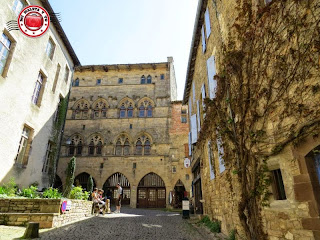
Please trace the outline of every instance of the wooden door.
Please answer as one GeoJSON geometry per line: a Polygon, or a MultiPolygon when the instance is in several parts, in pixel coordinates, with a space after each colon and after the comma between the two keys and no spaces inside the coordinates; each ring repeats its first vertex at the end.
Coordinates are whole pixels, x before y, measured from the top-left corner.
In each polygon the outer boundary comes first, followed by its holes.
{"type": "Polygon", "coordinates": [[[146,207],[151,208],[156,208],[157,206],[157,189],[148,189],[148,206],[146,207]]]}
{"type": "Polygon", "coordinates": [[[138,189],[138,207],[141,208],[146,208],[148,207],[147,196],[147,189],[138,189]]]}

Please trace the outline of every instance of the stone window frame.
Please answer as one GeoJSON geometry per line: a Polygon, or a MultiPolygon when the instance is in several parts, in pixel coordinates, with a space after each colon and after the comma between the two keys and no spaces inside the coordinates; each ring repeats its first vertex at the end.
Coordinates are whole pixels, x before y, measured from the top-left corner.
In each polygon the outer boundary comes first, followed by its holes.
{"type": "Polygon", "coordinates": [[[75,79],[73,86],[76,87],[78,87],[80,83],[80,81],[78,77],[77,79],[75,79]]]}
{"type": "Polygon", "coordinates": [[[76,101],[72,108],[72,119],[89,119],[90,115],[89,114],[90,109],[90,105],[89,101],[83,98],[77,101],[76,101]]]}
{"type": "Polygon", "coordinates": [[[135,145],[135,155],[139,155],[142,156],[147,155],[151,155],[152,144],[152,140],[150,136],[147,134],[141,134],[137,139],[135,142],[134,147],[135,145]],[[141,142],[142,143],[138,145],[139,142],[141,142]],[[141,146],[141,151],[139,150],[140,149],[141,146]],[[138,146],[139,148],[138,150],[138,146]]]}
{"type": "Polygon", "coordinates": [[[10,46],[7,58],[6,57],[6,62],[3,68],[3,70],[1,74],[0,75],[1,76],[4,78],[6,78],[8,74],[9,68],[11,64],[13,57],[14,52],[17,44],[17,42],[13,36],[11,35],[7,29],[3,29],[5,30],[1,33],[3,34],[8,38],[11,43],[10,42],[10,46]]]}
{"type": "Polygon", "coordinates": [[[320,135],[316,135],[307,137],[297,146],[292,148],[292,152],[299,168],[299,174],[293,175],[293,182],[294,196],[295,200],[299,203],[306,203],[309,210],[308,215],[301,219],[302,226],[306,230],[317,231],[319,226],[320,204],[320,193],[319,182],[315,183],[314,175],[312,173],[309,168],[313,166],[309,164],[313,162],[312,156],[313,150],[320,150],[320,135]]]}
{"type": "Polygon", "coordinates": [[[104,143],[104,141],[102,135],[98,133],[94,133],[96,134],[92,134],[88,139],[88,156],[101,156],[102,154],[102,150],[104,143]]]}
{"type": "Polygon", "coordinates": [[[99,98],[93,102],[91,107],[92,111],[91,118],[94,119],[103,119],[108,117],[107,112],[108,114],[108,110],[106,109],[110,108],[110,106],[107,100],[103,98],[99,97],[101,98],[99,98]]]}
{"type": "Polygon", "coordinates": [[[17,167],[24,168],[27,166],[29,157],[31,153],[33,136],[34,134],[34,129],[28,125],[26,124],[24,124],[22,129],[22,133],[19,141],[19,145],[15,159],[15,166],[17,167]],[[26,129],[27,130],[29,131],[27,135],[26,129]],[[22,156],[19,154],[23,154],[22,156]],[[19,162],[19,158],[21,159],[19,162]],[[25,145],[25,146],[22,145],[26,144],[25,145]],[[23,152],[23,153],[20,152],[24,151],[23,152]]]}
{"type": "Polygon", "coordinates": [[[140,84],[146,84],[146,79],[144,75],[141,76],[140,84]]]}
{"type": "Polygon", "coordinates": [[[117,156],[127,156],[131,155],[131,141],[129,137],[126,133],[124,133],[122,134],[116,138],[115,146],[114,150],[114,154],[117,156]]]}
{"type": "Polygon", "coordinates": [[[56,88],[58,81],[60,73],[61,67],[62,66],[58,63],[57,65],[56,72],[52,88],[52,92],[55,93],[56,88]]]}
{"type": "Polygon", "coordinates": [[[152,83],[152,79],[151,75],[148,75],[147,78],[146,84],[151,84],[152,83]]]}
{"type": "Polygon", "coordinates": [[[48,58],[52,61],[54,56],[56,47],[56,43],[54,41],[52,37],[49,37],[47,44],[46,49],[45,51],[48,58]]]}
{"type": "Polygon", "coordinates": [[[67,145],[67,155],[70,156],[82,156],[83,152],[83,145],[84,139],[82,135],[77,133],[75,134],[74,134],[70,137],[71,141],[70,144],[67,145]],[[70,153],[71,146],[73,149],[73,153],[70,153]]]}
{"type": "Polygon", "coordinates": [[[65,68],[65,72],[64,79],[65,83],[67,83],[69,79],[70,75],[70,69],[68,65],[66,64],[65,68]]]}
{"type": "Polygon", "coordinates": [[[25,8],[28,5],[26,1],[22,0],[15,0],[13,3],[12,8],[11,8],[14,13],[18,16],[20,14],[21,10],[25,8]],[[22,6],[19,8],[18,9],[19,4],[18,6],[19,2],[22,6]]]}
{"type": "Polygon", "coordinates": [[[47,80],[48,78],[46,74],[41,70],[40,70],[38,74],[37,80],[36,80],[33,93],[32,96],[31,102],[35,105],[39,107],[40,109],[42,101],[45,92],[47,80]]]}
{"type": "Polygon", "coordinates": [[[127,97],[125,97],[119,102],[118,107],[119,118],[123,119],[124,118],[133,118],[135,115],[135,104],[133,100],[127,97]]]}

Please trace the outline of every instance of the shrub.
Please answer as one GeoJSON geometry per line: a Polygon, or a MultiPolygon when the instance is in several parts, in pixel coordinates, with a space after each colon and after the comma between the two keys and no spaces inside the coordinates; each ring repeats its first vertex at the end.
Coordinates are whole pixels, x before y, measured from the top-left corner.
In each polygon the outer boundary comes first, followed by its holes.
{"type": "Polygon", "coordinates": [[[236,240],[236,233],[235,229],[234,229],[230,231],[228,238],[228,240],[236,240]]]}
{"type": "Polygon", "coordinates": [[[46,198],[57,199],[62,198],[62,194],[58,191],[59,190],[51,187],[48,189],[47,189],[44,191],[42,196],[44,197],[42,198],[46,198]]]}
{"type": "Polygon", "coordinates": [[[86,191],[83,192],[82,187],[75,187],[71,190],[70,195],[70,199],[86,200],[88,199],[89,195],[90,194],[86,191]]]}
{"type": "Polygon", "coordinates": [[[14,178],[11,178],[7,184],[5,184],[1,187],[0,188],[0,194],[4,196],[15,196],[17,189],[17,188],[14,178]]]}
{"type": "Polygon", "coordinates": [[[24,197],[31,198],[35,198],[39,196],[37,192],[37,187],[33,186],[28,187],[30,188],[24,188],[21,193],[20,195],[24,197]]]}
{"type": "Polygon", "coordinates": [[[207,226],[210,230],[212,232],[216,233],[220,233],[221,231],[221,225],[220,221],[211,221],[208,216],[206,216],[199,222],[202,223],[207,226]]]}

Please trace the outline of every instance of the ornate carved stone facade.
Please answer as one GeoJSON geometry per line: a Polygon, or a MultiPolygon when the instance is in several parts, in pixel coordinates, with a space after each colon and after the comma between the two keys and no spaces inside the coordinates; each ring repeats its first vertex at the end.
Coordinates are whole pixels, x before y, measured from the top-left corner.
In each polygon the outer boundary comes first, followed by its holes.
{"type": "Polygon", "coordinates": [[[73,155],[77,157],[76,170],[76,182],[86,188],[86,180],[88,176],[92,176],[97,187],[105,189],[108,194],[113,194],[117,180],[124,186],[124,203],[129,203],[133,207],[165,207],[169,205],[169,192],[174,190],[176,183],[183,183],[186,191],[190,191],[191,182],[190,177],[190,168],[184,168],[185,152],[185,145],[188,141],[188,124],[185,120],[186,112],[186,107],[176,100],[176,85],[172,58],[168,58],[168,62],[157,63],[116,65],[83,66],[76,69],[74,77],[74,85],[71,91],[60,159],[57,173],[63,183],[65,182],[65,170],[68,162],[73,155]]]}

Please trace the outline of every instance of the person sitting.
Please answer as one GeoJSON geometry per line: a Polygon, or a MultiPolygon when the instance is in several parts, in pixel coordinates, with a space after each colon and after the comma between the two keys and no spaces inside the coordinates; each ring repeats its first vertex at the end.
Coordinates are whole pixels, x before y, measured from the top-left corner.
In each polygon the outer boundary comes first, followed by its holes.
{"type": "Polygon", "coordinates": [[[105,210],[105,206],[106,204],[104,200],[103,202],[103,192],[105,192],[101,189],[99,189],[98,192],[98,202],[99,206],[100,214],[103,214],[105,210]]]}

